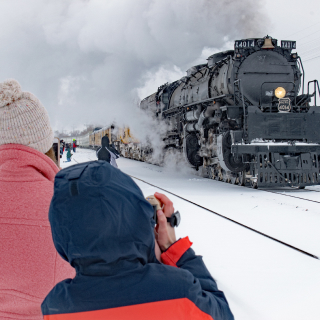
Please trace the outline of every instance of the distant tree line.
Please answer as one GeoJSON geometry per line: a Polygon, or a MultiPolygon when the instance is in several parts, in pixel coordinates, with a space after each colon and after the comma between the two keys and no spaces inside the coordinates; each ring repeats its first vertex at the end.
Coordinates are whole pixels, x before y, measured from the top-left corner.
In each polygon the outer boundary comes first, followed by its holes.
{"type": "Polygon", "coordinates": [[[81,130],[73,130],[75,129],[68,131],[62,130],[64,131],[55,130],[54,133],[55,137],[75,137],[79,136],[84,135],[87,133],[92,132],[95,127],[98,127],[95,125],[90,124],[85,126],[85,130],[84,128],[81,132],[81,130]]]}

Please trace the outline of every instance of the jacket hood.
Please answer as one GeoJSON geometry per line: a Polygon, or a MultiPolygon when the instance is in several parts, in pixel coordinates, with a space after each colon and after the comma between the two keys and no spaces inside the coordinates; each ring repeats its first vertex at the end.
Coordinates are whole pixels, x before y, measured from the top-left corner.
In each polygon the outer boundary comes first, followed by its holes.
{"type": "Polygon", "coordinates": [[[54,244],[59,254],[81,273],[90,274],[109,273],[116,272],[120,268],[130,265],[130,269],[135,265],[144,265],[149,262],[156,262],[154,250],[154,231],[153,208],[145,199],[140,189],[130,177],[105,161],[93,161],[72,166],[60,171],[55,178],[54,192],[49,211],[49,218],[52,230],[54,244]]]}
{"type": "Polygon", "coordinates": [[[3,181],[39,181],[48,180],[53,182],[55,176],[59,169],[53,161],[47,156],[39,151],[27,146],[16,144],[7,144],[3,145],[0,145],[0,179],[3,181]]]}

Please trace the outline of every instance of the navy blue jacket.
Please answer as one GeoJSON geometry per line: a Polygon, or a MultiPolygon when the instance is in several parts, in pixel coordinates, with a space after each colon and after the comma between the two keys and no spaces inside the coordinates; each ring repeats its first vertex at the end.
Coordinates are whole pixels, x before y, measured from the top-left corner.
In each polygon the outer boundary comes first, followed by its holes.
{"type": "Polygon", "coordinates": [[[55,246],[60,255],[76,269],[75,279],[67,279],[57,284],[42,303],[42,310],[45,320],[134,319],[199,319],[232,320],[233,316],[223,293],[218,290],[216,283],[206,268],[201,257],[195,255],[187,238],[177,241],[162,255],[164,262],[171,265],[162,264],[156,259],[154,249],[155,244],[154,231],[153,208],[145,199],[140,189],[130,177],[104,161],[95,161],[80,164],[61,170],[55,178],[54,193],[49,212],[49,217],[55,246]]]}

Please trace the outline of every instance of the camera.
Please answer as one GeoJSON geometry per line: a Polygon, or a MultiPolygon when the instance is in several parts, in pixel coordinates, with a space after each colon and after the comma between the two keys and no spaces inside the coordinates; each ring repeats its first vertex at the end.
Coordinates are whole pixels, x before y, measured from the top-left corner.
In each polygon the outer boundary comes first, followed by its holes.
{"type": "MultiPolygon", "coordinates": [[[[153,196],[155,195],[151,195],[147,197],[146,198],[146,199],[152,206],[154,210],[154,213],[153,218],[156,224],[158,224],[157,217],[157,212],[158,210],[162,210],[162,208],[160,204],[160,201],[153,196]]],[[[168,223],[170,223],[171,227],[178,227],[180,223],[181,219],[181,217],[179,211],[175,211],[171,216],[172,217],[166,217],[168,223]]]]}

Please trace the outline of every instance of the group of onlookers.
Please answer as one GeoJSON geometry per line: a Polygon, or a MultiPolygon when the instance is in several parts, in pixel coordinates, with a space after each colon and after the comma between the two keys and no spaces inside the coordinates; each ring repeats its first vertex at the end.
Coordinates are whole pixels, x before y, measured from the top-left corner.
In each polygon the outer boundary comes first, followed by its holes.
{"type": "Polygon", "coordinates": [[[55,154],[52,148],[53,134],[47,112],[39,100],[31,93],[23,92],[17,80],[8,80],[0,84],[0,303],[0,320],[22,319],[39,320],[43,317],[47,320],[96,319],[234,319],[223,293],[218,290],[216,283],[206,268],[201,257],[195,255],[188,237],[176,240],[175,230],[171,221],[175,214],[173,204],[164,194],[154,193],[161,209],[157,210],[154,217],[154,209],[144,197],[140,189],[130,177],[107,162],[112,162],[111,153],[115,153],[106,137],[98,154],[99,160],[74,165],[60,171],[55,162],[55,154]]]}
{"type": "MultiPolygon", "coordinates": [[[[70,162],[73,155],[71,152],[71,143],[65,143],[64,140],[60,140],[60,155],[62,156],[66,148],[67,153],[66,156],[66,161],[63,162],[70,162]]],[[[73,151],[76,152],[76,149],[75,142],[73,142],[73,151]]]]}

